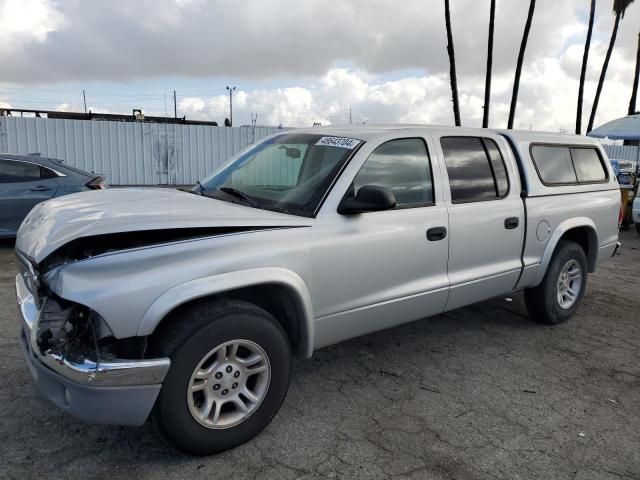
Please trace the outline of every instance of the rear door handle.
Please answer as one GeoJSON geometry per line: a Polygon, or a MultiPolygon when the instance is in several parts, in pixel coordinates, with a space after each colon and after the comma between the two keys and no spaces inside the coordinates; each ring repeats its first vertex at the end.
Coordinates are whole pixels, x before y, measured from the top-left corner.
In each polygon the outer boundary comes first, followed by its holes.
{"type": "Polygon", "coordinates": [[[51,187],[43,185],[37,185],[39,186],[35,186],[30,189],[32,191],[44,191],[51,190],[51,187]]]}
{"type": "Polygon", "coordinates": [[[437,241],[441,240],[445,238],[447,233],[447,229],[446,228],[441,226],[442,227],[437,227],[429,228],[426,233],[427,239],[430,241],[437,241]]]}
{"type": "Polygon", "coordinates": [[[519,225],[519,218],[517,217],[510,217],[505,219],[504,224],[505,228],[508,229],[514,229],[518,227],[519,225]]]}

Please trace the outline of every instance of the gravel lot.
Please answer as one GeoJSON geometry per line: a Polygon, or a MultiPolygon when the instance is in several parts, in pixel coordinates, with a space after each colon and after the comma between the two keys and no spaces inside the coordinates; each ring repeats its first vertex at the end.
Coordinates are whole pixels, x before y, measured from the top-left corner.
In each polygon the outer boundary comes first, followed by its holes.
{"type": "Polygon", "coordinates": [[[328,477],[341,478],[474,479],[497,478],[639,479],[640,467],[640,235],[633,231],[622,232],[623,251],[590,277],[586,298],[576,317],[566,324],[553,328],[533,324],[527,317],[520,293],[510,301],[498,299],[361,338],[316,352],[311,361],[296,361],[290,392],[277,418],[258,438],[232,451],[209,458],[188,457],[171,449],[156,436],[152,427],[128,428],[86,425],[62,413],[39,396],[32,383],[18,346],[14,284],[15,266],[11,244],[0,245],[0,391],[0,478],[191,478],[278,479],[328,477]]]}

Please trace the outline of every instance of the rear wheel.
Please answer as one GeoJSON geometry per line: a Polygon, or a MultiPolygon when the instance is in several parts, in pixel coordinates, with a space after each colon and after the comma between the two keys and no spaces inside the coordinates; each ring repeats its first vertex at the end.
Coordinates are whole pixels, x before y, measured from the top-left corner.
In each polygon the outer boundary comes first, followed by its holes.
{"type": "Polygon", "coordinates": [[[189,453],[205,455],[220,452],[244,443],[259,433],[271,420],[279,409],[288,389],[290,375],[291,353],[287,337],[280,324],[265,311],[249,303],[237,301],[201,304],[189,310],[168,329],[162,333],[161,353],[171,358],[171,365],[154,408],[154,420],[162,435],[175,446],[189,453]]]}
{"type": "Polygon", "coordinates": [[[640,223],[636,223],[635,226],[636,229],[639,234],[640,234],[640,223]]]}
{"type": "Polygon", "coordinates": [[[525,290],[525,300],[527,308],[531,317],[540,322],[550,324],[558,324],[567,320],[575,313],[581,302],[585,291],[587,279],[587,263],[586,256],[581,246],[574,242],[568,241],[560,241],[552,258],[541,284],[537,287],[525,290]]]}

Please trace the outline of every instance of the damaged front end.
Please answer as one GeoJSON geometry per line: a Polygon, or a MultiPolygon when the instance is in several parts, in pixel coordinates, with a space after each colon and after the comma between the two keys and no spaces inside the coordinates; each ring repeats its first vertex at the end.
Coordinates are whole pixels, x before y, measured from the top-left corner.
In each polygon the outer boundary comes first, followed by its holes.
{"type": "Polygon", "coordinates": [[[23,322],[22,342],[29,360],[38,362],[67,379],[78,384],[105,387],[160,385],[170,366],[170,360],[166,358],[144,359],[146,340],[143,336],[117,340],[100,315],[85,306],[60,298],[42,284],[36,265],[18,251],[17,252],[21,272],[16,277],[17,298],[23,322]]]}

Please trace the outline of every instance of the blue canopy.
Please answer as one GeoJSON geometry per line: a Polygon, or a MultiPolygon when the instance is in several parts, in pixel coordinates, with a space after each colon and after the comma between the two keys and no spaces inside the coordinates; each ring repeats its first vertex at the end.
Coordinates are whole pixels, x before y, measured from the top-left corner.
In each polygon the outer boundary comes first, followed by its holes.
{"type": "Polygon", "coordinates": [[[588,136],[600,138],[608,138],[614,140],[640,140],[640,113],[619,118],[608,122],[596,128],[587,134],[588,136]]]}

